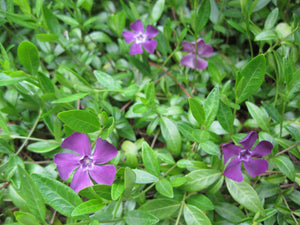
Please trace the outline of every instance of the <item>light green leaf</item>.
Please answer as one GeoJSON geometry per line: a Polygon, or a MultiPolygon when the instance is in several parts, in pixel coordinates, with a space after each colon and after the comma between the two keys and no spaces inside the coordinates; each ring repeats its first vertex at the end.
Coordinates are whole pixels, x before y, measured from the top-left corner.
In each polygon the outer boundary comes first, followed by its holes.
{"type": "Polygon", "coordinates": [[[105,206],[105,205],[102,200],[97,199],[93,199],[85,202],[83,202],[75,208],[74,209],[71,214],[71,216],[78,216],[82,215],[87,214],[98,211],[99,210],[105,206]]]}
{"type": "Polygon", "coordinates": [[[283,172],[290,180],[295,181],[295,167],[293,163],[288,157],[281,155],[274,157],[274,161],[276,165],[282,173],[283,172]]]}
{"type": "Polygon", "coordinates": [[[36,34],[36,38],[41,41],[44,42],[54,42],[58,40],[58,36],[55,34],[49,34],[43,33],[45,34],[36,34]]]}
{"type": "Polygon", "coordinates": [[[136,180],[135,182],[139,184],[143,184],[152,183],[158,181],[158,178],[155,176],[145,171],[137,169],[133,169],[132,171],[134,171],[136,176],[136,180]]]}
{"type": "Polygon", "coordinates": [[[123,181],[121,182],[117,180],[112,184],[111,194],[112,200],[118,200],[122,194],[124,190],[124,183],[123,181]]]}
{"type": "Polygon", "coordinates": [[[181,136],[179,132],[175,123],[171,120],[165,117],[162,117],[160,121],[161,128],[162,132],[162,134],[166,142],[168,150],[170,150],[172,153],[173,154],[177,156],[180,154],[181,150],[181,136]]]}
{"type": "Polygon", "coordinates": [[[273,40],[277,40],[278,38],[275,31],[271,30],[265,30],[261,32],[255,36],[255,41],[262,41],[273,40]]]}
{"type": "Polygon", "coordinates": [[[230,107],[225,104],[221,101],[220,101],[219,105],[219,109],[217,114],[217,118],[219,122],[224,129],[230,133],[232,133],[233,127],[233,122],[234,120],[232,111],[230,107]]]}
{"type": "Polygon", "coordinates": [[[187,203],[191,205],[193,205],[202,210],[213,210],[215,208],[214,205],[209,198],[202,194],[196,194],[198,195],[193,195],[187,199],[187,203]]]}
{"type": "Polygon", "coordinates": [[[203,151],[211,155],[214,155],[219,156],[221,153],[220,149],[218,145],[211,141],[203,141],[205,142],[200,142],[201,149],[203,149],[203,151]]]}
{"type": "Polygon", "coordinates": [[[11,77],[3,73],[0,73],[0,86],[6,86],[14,84],[24,80],[27,78],[29,78],[25,76],[15,77],[11,77]]]}
{"type": "Polygon", "coordinates": [[[136,178],[135,172],[131,169],[127,167],[126,166],[124,173],[124,190],[123,195],[125,198],[129,196],[130,196],[132,188],[133,188],[135,184],[136,178]]]}
{"type": "Polygon", "coordinates": [[[245,216],[243,212],[236,206],[235,205],[224,202],[220,202],[216,204],[215,205],[215,209],[218,214],[222,217],[231,222],[237,224],[245,218],[245,216]]]}
{"type": "Polygon", "coordinates": [[[59,103],[63,103],[72,102],[83,98],[87,95],[89,94],[87,93],[75,93],[77,94],[69,95],[66,97],[65,97],[52,101],[52,104],[59,103]]]}
{"type": "Polygon", "coordinates": [[[217,87],[215,87],[210,93],[207,97],[204,102],[203,107],[205,114],[205,125],[208,129],[214,120],[218,112],[219,106],[219,88],[217,87]]]}
{"type": "Polygon", "coordinates": [[[142,155],[143,163],[147,171],[157,177],[161,176],[160,175],[160,167],[158,159],[156,154],[155,153],[148,144],[147,142],[143,142],[142,147],[142,155]]]}
{"type": "Polygon", "coordinates": [[[37,184],[38,188],[47,204],[49,204],[52,208],[56,210],[63,215],[67,216],[71,216],[72,212],[78,205],[82,203],[82,201],[76,193],[76,192],[71,189],[71,188],[64,184],[48,177],[42,176],[37,174],[33,174],[32,176],[34,180],[37,184]]]}
{"type": "Polygon", "coordinates": [[[184,212],[183,212],[185,220],[187,224],[188,225],[211,225],[211,223],[209,219],[205,214],[205,213],[195,206],[193,205],[186,204],[184,207],[184,212]]]}
{"type": "Polygon", "coordinates": [[[269,129],[269,117],[266,111],[260,108],[254,104],[250,102],[247,101],[246,104],[248,110],[250,114],[256,122],[259,127],[265,131],[268,131],[269,129]]]}
{"type": "Polygon", "coordinates": [[[255,212],[260,212],[261,215],[264,215],[264,209],[261,201],[255,190],[247,183],[245,181],[241,182],[237,182],[232,180],[228,178],[225,179],[227,188],[230,194],[233,198],[236,201],[243,206],[251,211],[255,212]]]}
{"type": "Polygon", "coordinates": [[[153,24],[154,23],[158,21],[162,14],[163,10],[164,10],[165,0],[157,0],[155,4],[152,9],[151,16],[153,24]]]}
{"type": "Polygon", "coordinates": [[[72,129],[76,131],[84,133],[88,133],[92,132],[99,131],[101,126],[97,116],[87,111],[81,110],[71,110],[69,111],[65,111],[58,114],[58,117],[68,126],[72,129]]]}
{"type": "Polygon", "coordinates": [[[177,201],[172,199],[153,199],[155,200],[150,200],[148,201],[138,209],[145,211],[146,211],[152,214],[161,220],[167,218],[171,216],[179,209],[180,205],[181,204],[177,201]]]}
{"type": "Polygon", "coordinates": [[[198,125],[204,124],[205,120],[205,113],[203,107],[198,101],[198,100],[194,98],[190,98],[188,99],[189,103],[190,109],[194,117],[197,121],[200,124],[198,125]]]}
{"type": "Polygon", "coordinates": [[[99,83],[105,88],[111,90],[119,90],[121,89],[121,85],[110,75],[104,72],[95,70],[94,73],[95,76],[99,83]]]}
{"type": "Polygon", "coordinates": [[[19,211],[15,211],[14,214],[16,218],[17,221],[23,225],[38,225],[40,224],[37,220],[32,214],[25,212],[19,211]]]}
{"type": "Polygon", "coordinates": [[[266,29],[270,29],[274,27],[274,26],[277,21],[278,16],[279,12],[278,8],[274,8],[276,9],[273,9],[271,13],[268,16],[265,22],[264,27],[266,29]]]}
{"type": "Polygon", "coordinates": [[[139,210],[132,210],[134,211],[129,211],[125,216],[124,218],[126,223],[129,225],[149,225],[156,224],[159,220],[159,219],[150,213],[145,211],[139,210]]]}
{"type": "Polygon", "coordinates": [[[28,72],[32,75],[36,75],[39,67],[40,61],[39,53],[37,47],[32,43],[28,41],[23,41],[18,47],[18,57],[21,62],[28,72]]]}
{"type": "Polygon", "coordinates": [[[156,190],[161,194],[164,196],[171,198],[173,198],[173,188],[171,182],[164,178],[157,182],[157,184],[155,186],[156,190]]]}
{"type": "MultiPolygon", "coordinates": [[[[53,150],[54,150],[60,146],[60,144],[59,143],[43,142],[34,142],[36,143],[29,144],[27,147],[27,149],[33,152],[40,153],[44,153],[49,152],[53,150]]],[[[53,141],[55,141],[54,139],[53,141]]]]}

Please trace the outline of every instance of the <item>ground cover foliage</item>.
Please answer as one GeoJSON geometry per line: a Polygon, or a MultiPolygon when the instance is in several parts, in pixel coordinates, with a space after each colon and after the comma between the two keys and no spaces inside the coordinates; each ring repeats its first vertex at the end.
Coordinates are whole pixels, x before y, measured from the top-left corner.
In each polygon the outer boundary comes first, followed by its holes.
{"type": "Polygon", "coordinates": [[[299,121],[300,89],[299,49],[300,45],[300,2],[280,0],[200,0],[111,1],[77,0],[1,0],[0,69],[0,223],[29,225],[42,224],[126,224],[130,225],[171,224],[203,225],[254,224],[299,224],[300,209],[300,125],[299,121]],[[134,24],[141,23],[145,32],[135,39],[132,35],[134,24]],[[189,67],[199,61],[203,64],[195,69],[189,67]],[[93,171],[97,168],[111,168],[100,173],[93,171]],[[142,50],[137,48],[131,49],[134,44],[143,46],[142,50]],[[189,61],[191,54],[196,60],[189,61]]]}

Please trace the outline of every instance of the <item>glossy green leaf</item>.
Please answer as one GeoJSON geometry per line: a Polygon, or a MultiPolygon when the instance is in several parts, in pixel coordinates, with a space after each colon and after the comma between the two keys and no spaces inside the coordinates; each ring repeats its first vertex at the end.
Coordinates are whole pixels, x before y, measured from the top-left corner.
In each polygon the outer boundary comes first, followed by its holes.
{"type": "Polygon", "coordinates": [[[235,89],[236,99],[236,103],[239,104],[255,93],[259,88],[264,80],[264,77],[266,69],[266,61],[264,55],[258,55],[249,62],[244,68],[241,72],[241,73],[236,82],[235,89]]]}
{"type": "Polygon", "coordinates": [[[261,32],[255,36],[255,41],[264,41],[273,40],[277,40],[278,38],[275,31],[271,30],[266,30],[261,32]]]}
{"type": "Polygon", "coordinates": [[[148,144],[147,142],[143,142],[142,149],[142,155],[143,163],[147,171],[157,177],[161,176],[160,175],[160,167],[158,159],[156,154],[155,153],[148,144]]]}
{"type": "Polygon", "coordinates": [[[165,3],[165,0],[157,0],[152,9],[151,16],[153,23],[157,22],[161,16],[163,12],[165,3]]]}
{"type": "Polygon", "coordinates": [[[266,111],[263,109],[250,102],[247,101],[246,104],[248,110],[250,114],[256,122],[259,127],[265,131],[268,131],[269,129],[269,117],[266,111]]]}
{"type": "Polygon", "coordinates": [[[267,112],[272,118],[275,121],[279,123],[282,121],[282,117],[278,111],[279,110],[272,105],[272,104],[262,101],[263,102],[261,102],[264,108],[267,112]]]}
{"type": "Polygon", "coordinates": [[[57,99],[51,102],[54,104],[57,103],[64,103],[76,101],[83,98],[87,95],[89,94],[87,93],[75,93],[77,94],[69,95],[66,97],[62,97],[64,98],[57,99]]]}
{"type": "Polygon", "coordinates": [[[112,183],[111,194],[112,200],[118,200],[122,194],[124,190],[124,182],[121,182],[117,180],[115,181],[114,181],[113,185],[112,183]]]}
{"type": "Polygon", "coordinates": [[[165,117],[162,117],[160,121],[161,128],[162,134],[166,142],[168,150],[169,150],[175,155],[179,155],[181,151],[181,136],[179,132],[175,123],[171,120],[165,117]]]}
{"type": "Polygon", "coordinates": [[[261,201],[259,197],[253,188],[247,183],[245,181],[241,182],[237,182],[232,180],[228,178],[225,179],[227,188],[230,194],[233,198],[236,201],[246,208],[256,213],[256,212],[260,212],[261,215],[264,215],[264,209],[261,201]]]}
{"type": "Polygon", "coordinates": [[[156,224],[159,220],[159,219],[150,213],[145,211],[139,210],[134,210],[127,213],[124,218],[126,223],[126,224],[131,225],[149,225],[156,224]]]}
{"type": "Polygon", "coordinates": [[[187,175],[186,176],[187,182],[181,187],[185,190],[190,192],[199,191],[204,189],[208,187],[218,180],[221,175],[221,172],[217,170],[211,169],[201,169],[193,171],[187,175]]]}
{"type": "Polygon", "coordinates": [[[145,184],[152,183],[158,181],[158,178],[155,176],[145,171],[138,169],[133,169],[134,172],[136,176],[136,180],[135,182],[139,184],[145,184]]]}
{"type": "Polygon", "coordinates": [[[84,133],[88,133],[98,131],[100,130],[100,123],[98,118],[96,115],[84,110],[71,110],[69,111],[65,111],[58,114],[58,117],[68,126],[72,129],[76,131],[84,133]]]}
{"type": "Polygon", "coordinates": [[[29,144],[27,147],[27,149],[33,152],[40,153],[44,153],[49,152],[53,150],[54,150],[60,146],[60,144],[59,143],[43,142],[34,142],[36,143],[29,144]]]}
{"type": "Polygon", "coordinates": [[[75,208],[73,210],[71,214],[71,216],[78,216],[82,215],[87,214],[98,211],[99,210],[105,206],[105,205],[102,200],[96,199],[91,199],[93,200],[89,200],[80,204],[75,208]]]}
{"type": "Polygon", "coordinates": [[[234,205],[226,202],[220,202],[216,204],[215,205],[215,209],[218,214],[222,217],[231,222],[237,224],[242,221],[245,217],[245,216],[241,209],[234,205]]]}
{"type": "Polygon", "coordinates": [[[37,185],[35,183],[31,177],[22,167],[18,165],[17,170],[19,175],[20,183],[21,181],[20,192],[18,193],[21,193],[24,200],[30,211],[40,222],[45,223],[46,209],[44,201],[42,196],[37,185]]]}
{"type": "MultiPolygon", "coordinates": [[[[103,185],[97,184],[95,185],[86,187],[86,188],[80,190],[79,193],[82,196],[90,199],[111,200],[111,186],[109,185],[103,185]]],[[[81,203],[80,201],[79,205],[81,203]]],[[[76,204],[75,208],[77,206],[76,204]]]]}
{"type": "Polygon", "coordinates": [[[32,214],[25,212],[19,211],[15,211],[14,214],[16,218],[16,219],[20,224],[25,225],[38,225],[40,224],[37,220],[32,214]]]}
{"type": "Polygon", "coordinates": [[[275,24],[277,21],[278,16],[279,12],[278,8],[275,8],[275,10],[274,8],[268,16],[265,22],[264,27],[265,29],[269,29],[273,28],[275,24]]]}
{"type": "Polygon", "coordinates": [[[221,101],[220,101],[219,105],[219,109],[217,114],[217,118],[219,122],[224,129],[230,133],[233,131],[233,120],[234,120],[232,111],[230,107],[225,104],[221,101]]]}
{"type": "Polygon", "coordinates": [[[215,87],[210,93],[207,97],[204,102],[203,107],[205,114],[205,125],[208,129],[214,120],[218,112],[219,106],[219,88],[217,87],[215,87]]]}
{"type": "Polygon", "coordinates": [[[39,67],[40,61],[39,53],[37,47],[32,43],[28,41],[23,41],[18,47],[18,57],[21,62],[28,72],[32,75],[36,75],[39,67]]]}
{"type": "Polygon", "coordinates": [[[198,100],[194,98],[190,98],[188,99],[189,103],[190,109],[194,117],[197,121],[200,124],[198,125],[204,124],[205,120],[205,113],[203,107],[198,101],[198,100]]]}
{"type": "Polygon", "coordinates": [[[37,174],[33,174],[32,176],[34,180],[37,184],[38,188],[44,199],[47,204],[48,204],[54,209],[60,213],[66,216],[71,216],[73,211],[76,207],[82,203],[82,201],[76,193],[76,192],[69,187],[62,183],[48,177],[42,176],[37,174]]]}
{"type": "Polygon", "coordinates": [[[202,210],[213,210],[215,208],[214,205],[209,198],[202,194],[195,194],[197,195],[192,195],[192,196],[188,198],[186,202],[191,205],[193,205],[202,210]]]}
{"type": "Polygon", "coordinates": [[[188,204],[184,205],[184,211],[183,211],[185,222],[186,220],[187,225],[211,225],[211,221],[209,219],[205,214],[205,213],[195,206],[193,205],[188,204]]]}
{"type": "Polygon", "coordinates": [[[154,199],[148,201],[139,208],[141,210],[146,211],[150,213],[161,220],[167,218],[171,216],[179,209],[180,205],[180,204],[178,201],[170,199],[154,199]]]}
{"type": "Polygon", "coordinates": [[[294,181],[295,179],[295,167],[293,163],[288,157],[281,155],[274,157],[274,161],[279,170],[285,174],[290,180],[294,181]]]}
{"type": "Polygon", "coordinates": [[[203,151],[211,155],[214,155],[219,156],[221,153],[220,149],[218,145],[211,141],[205,141],[200,143],[201,149],[203,149],[203,151]]]}
{"type": "Polygon", "coordinates": [[[99,83],[105,88],[111,90],[119,90],[121,89],[121,85],[110,75],[104,72],[95,70],[94,73],[95,76],[99,83]]]}
{"type": "Polygon", "coordinates": [[[156,183],[155,187],[156,189],[160,194],[169,198],[173,198],[173,189],[172,185],[170,181],[164,178],[160,180],[156,183]]]}

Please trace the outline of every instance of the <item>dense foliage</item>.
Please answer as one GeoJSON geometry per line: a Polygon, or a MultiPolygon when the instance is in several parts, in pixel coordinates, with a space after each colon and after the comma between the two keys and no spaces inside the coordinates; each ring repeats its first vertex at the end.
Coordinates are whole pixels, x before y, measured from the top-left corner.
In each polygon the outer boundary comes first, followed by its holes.
{"type": "Polygon", "coordinates": [[[0,41],[0,223],[29,225],[48,224],[106,224],[127,225],[175,224],[200,225],[259,224],[272,225],[299,224],[300,209],[300,60],[300,2],[281,0],[159,0],[152,1],[124,0],[117,1],[102,0],[0,0],[0,41]]]}

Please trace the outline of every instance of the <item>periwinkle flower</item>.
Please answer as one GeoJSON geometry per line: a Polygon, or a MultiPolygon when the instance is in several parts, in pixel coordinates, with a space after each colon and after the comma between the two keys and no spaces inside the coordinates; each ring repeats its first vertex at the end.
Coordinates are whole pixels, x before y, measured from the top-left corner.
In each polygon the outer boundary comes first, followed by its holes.
{"type": "Polygon", "coordinates": [[[262,157],[271,153],[273,146],[269,141],[264,140],[260,142],[255,146],[253,150],[251,149],[258,137],[257,133],[255,131],[251,131],[244,139],[239,142],[243,147],[238,146],[233,144],[226,144],[222,146],[222,149],[224,157],[224,163],[226,164],[229,159],[233,158],[228,164],[224,171],[224,175],[229,178],[238,182],[243,181],[243,177],[241,169],[242,162],[245,169],[249,174],[250,176],[254,177],[265,172],[268,168],[268,164],[267,160],[263,159],[262,157]]]}
{"type": "Polygon", "coordinates": [[[155,49],[157,45],[157,41],[155,40],[150,40],[153,38],[158,34],[158,30],[154,27],[148,24],[144,33],[144,28],[142,23],[141,20],[138,20],[136,21],[130,25],[130,27],[134,32],[129,31],[125,31],[122,33],[124,37],[127,44],[133,42],[129,53],[132,55],[138,54],[142,54],[143,52],[142,46],[146,51],[147,51],[152,54],[153,54],[155,49]]]}
{"type": "Polygon", "coordinates": [[[180,63],[183,65],[187,66],[194,69],[195,67],[195,56],[196,58],[196,68],[197,70],[201,70],[205,69],[208,65],[208,62],[204,59],[200,57],[203,57],[208,58],[212,56],[213,50],[212,46],[208,44],[205,44],[204,40],[200,38],[200,39],[197,40],[197,54],[195,51],[195,42],[189,42],[183,41],[182,43],[183,47],[182,51],[185,52],[189,52],[189,53],[183,56],[180,63]]]}
{"type": "Polygon", "coordinates": [[[64,140],[61,145],[62,148],[68,149],[73,151],[77,154],[69,153],[59,153],[55,154],[54,159],[54,163],[56,164],[58,173],[63,180],[67,180],[68,178],[75,169],[77,169],[74,174],[70,186],[74,190],[78,193],[82,189],[89,186],[93,185],[91,178],[98,184],[103,184],[112,185],[115,178],[116,170],[115,166],[110,164],[106,165],[101,165],[106,163],[117,155],[117,149],[111,144],[105,140],[98,138],[96,141],[96,146],[92,155],[92,151],[90,141],[87,135],[83,133],[75,132],[64,140]]]}

